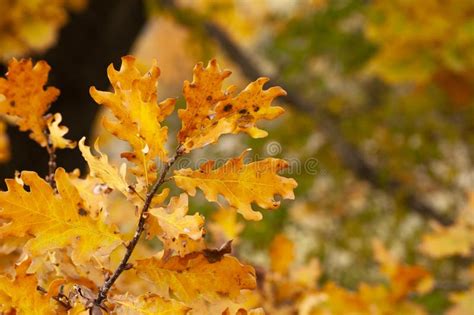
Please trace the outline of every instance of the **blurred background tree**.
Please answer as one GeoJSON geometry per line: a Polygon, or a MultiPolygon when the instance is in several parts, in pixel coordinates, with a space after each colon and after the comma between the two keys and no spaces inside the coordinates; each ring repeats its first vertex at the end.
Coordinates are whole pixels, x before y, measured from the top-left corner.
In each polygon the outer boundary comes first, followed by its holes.
{"type": "MultiPolygon", "coordinates": [[[[374,238],[382,241],[403,262],[423,265],[436,279],[433,291],[413,296],[429,313],[474,314],[474,309],[461,304],[474,297],[472,290],[452,298],[454,292],[467,290],[473,284],[468,269],[474,255],[474,164],[474,2],[426,0],[417,1],[307,0],[152,0],[142,1],[124,0],[54,1],[0,0],[3,15],[0,21],[0,59],[27,56],[45,59],[52,65],[52,83],[63,91],[54,110],[62,112],[73,140],[92,132],[101,134],[108,150],[119,151],[122,144],[110,141],[95,120],[97,110],[87,92],[90,84],[105,90],[107,83],[104,68],[127,53],[134,53],[146,68],[155,57],[162,71],[161,98],[178,96],[184,79],[190,79],[192,65],[216,56],[226,68],[237,69],[233,84],[267,75],[289,92],[283,104],[291,113],[267,126],[272,136],[264,139],[226,138],[219,144],[207,149],[206,154],[227,158],[239,153],[251,143],[255,155],[281,157],[291,161],[290,173],[299,183],[296,202],[285,202],[282,210],[265,214],[265,221],[249,225],[243,230],[238,247],[240,255],[257,265],[268,266],[267,249],[277,234],[284,233],[295,245],[296,261],[302,264],[318,257],[322,272],[319,284],[331,280],[348,289],[356,289],[361,282],[381,281],[382,275],[375,266],[371,245],[374,238]]],[[[0,142],[5,161],[10,155],[10,162],[1,165],[2,177],[12,177],[16,169],[30,169],[46,173],[47,156],[24,135],[9,129],[11,152],[7,151],[7,138],[0,142]]],[[[59,163],[69,169],[84,164],[77,150],[59,156],[59,163]]],[[[215,209],[205,209],[198,197],[194,208],[216,216],[216,221],[224,220],[215,209]]],[[[234,218],[227,218],[234,229],[234,236],[240,228],[234,218]]],[[[198,151],[192,155],[197,161],[204,153],[198,151]]],[[[184,100],[178,99],[178,106],[184,107],[184,100]]],[[[178,130],[177,120],[170,128],[178,130]]]]}

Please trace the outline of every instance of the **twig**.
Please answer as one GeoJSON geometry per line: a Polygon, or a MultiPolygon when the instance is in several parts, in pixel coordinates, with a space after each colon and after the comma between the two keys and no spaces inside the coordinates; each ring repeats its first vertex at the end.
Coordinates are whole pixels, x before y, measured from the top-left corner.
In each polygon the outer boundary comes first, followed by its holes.
{"type": "MultiPolygon", "coordinates": [[[[319,128],[330,141],[341,160],[360,180],[365,180],[374,187],[382,190],[391,195],[399,196],[404,204],[413,211],[425,217],[436,220],[443,225],[449,225],[453,223],[452,219],[439,213],[403,184],[398,180],[393,178],[387,179],[382,178],[378,169],[369,163],[360,150],[347,140],[341,132],[334,117],[323,108],[312,105],[312,102],[301,97],[299,92],[293,89],[285,82],[274,81],[274,85],[279,85],[287,91],[286,102],[295,109],[308,115],[318,122],[319,128]]],[[[240,66],[241,71],[248,79],[253,80],[259,77],[266,76],[240,46],[218,25],[203,18],[190,9],[186,10],[179,8],[173,0],[160,0],[161,6],[169,11],[177,22],[185,26],[204,30],[208,36],[217,42],[221,48],[234,63],[240,66]],[[187,20],[192,20],[188,24],[187,20]]]]}
{"type": "Polygon", "coordinates": [[[47,142],[46,149],[48,153],[49,157],[48,166],[48,174],[46,179],[52,188],[55,190],[57,189],[55,180],[54,175],[57,167],[56,158],[56,151],[51,141],[51,139],[49,133],[45,131],[45,134],[47,138],[47,142]]]}
{"type": "Polygon", "coordinates": [[[130,269],[130,265],[128,262],[144,230],[145,223],[148,216],[148,210],[154,196],[160,187],[165,181],[167,173],[175,162],[184,152],[179,146],[174,156],[164,166],[159,177],[147,193],[144,205],[141,211],[140,216],[134,236],[128,245],[126,245],[127,250],[119,265],[112,275],[106,279],[106,280],[99,290],[98,296],[93,303],[97,306],[101,306],[106,299],[109,291],[123,271],[130,269]]]}

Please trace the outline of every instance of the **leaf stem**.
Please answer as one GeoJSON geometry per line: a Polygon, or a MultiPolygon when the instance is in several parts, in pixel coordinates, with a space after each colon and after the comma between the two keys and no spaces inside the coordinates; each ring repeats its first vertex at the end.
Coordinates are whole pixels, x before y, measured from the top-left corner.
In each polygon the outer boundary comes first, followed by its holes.
{"type": "Polygon", "coordinates": [[[130,266],[128,262],[143,232],[146,221],[149,208],[151,205],[153,197],[161,186],[165,181],[167,173],[176,161],[184,152],[180,147],[178,147],[175,154],[165,165],[159,177],[147,193],[145,200],[134,236],[128,245],[126,245],[127,250],[119,265],[112,275],[108,277],[102,286],[100,287],[98,295],[94,302],[95,305],[100,306],[106,299],[109,291],[123,271],[130,269],[130,266]]]}

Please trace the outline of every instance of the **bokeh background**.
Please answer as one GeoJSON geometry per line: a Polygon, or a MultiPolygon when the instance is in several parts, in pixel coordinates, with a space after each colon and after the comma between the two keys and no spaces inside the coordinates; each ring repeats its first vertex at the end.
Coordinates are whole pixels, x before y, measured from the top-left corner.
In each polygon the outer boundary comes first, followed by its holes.
{"type": "MultiPolygon", "coordinates": [[[[319,262],[317,286],[334,283],[350,292],[360,292],[361,283],[387,283],[372,252],[375,238],[388,249],[396,259],[410,265],[419,265],[430,272],[435,280],[431,290],[421,290],[405,297],[431,314],[474,315],[473,259],[474,234],[474,2],[469,0],[372,1],[352,0],[77,0],[0,0],[0,69],[4,75],[9,58],[29,57],[46,60],[52,67],[50,83],[62,91],[52,111],[62,113],[71,139],[100,135],[103,150],[117,157],[123,146],[100,128],[101,111],[88,94],[89,86],[94,85],[100,90],[108,89],[106,68],[112,61],[118,68],[121,55],[134,54],[145,70],[156,58],[161,69],[159,98],[178,97],[178,108],[185,107],[181,93],[183,81],[192,79],[192,68],[198,62],[217,58],[221,66],[234,72],[228,82],[243,88],[249,81],[265,75],[271,78],[269,85],[281,85],[289,94],[281,101],[288,113],[265,126],[271,136],[263,139],[251,139],[245,136],[224,137],[220,143],[193,154],[193,159],[234,157],[250,146],[254,156],[286,158],[292,167],[285,173],[297,179],[296,201],[283,201],[282,208],[274,212],[264,211],[264,221],[242,225],[239,218],[230,218],[235,239],[239,233],[238,254],[259,267],[269,265],[268,250],[277,235],[283,235],[294,244],[295,264],[304,265],[316,258],[319,262]]],[[[9,127],[0,138],[2,150],[1,178],[13,177],[15,170],[34,170],[44,175],[47,171],[47,154],[23,133],[9,127]]],[[[58,153],[58,164],[69,170],[86,167],[79,150],[58,153]]],[[[215,215],[215,208],[197,197],[190,208],[210,216],[215,215]]],[[[175,114],[169,125],[171,135],[179,130],[179,122],[175,114]]],[[[283,305],[276,305],[273,314],[294,302],[292,298],[283,305]]],[[[345,312],[327,314],[351,314],[349,306],[345,312]]],[[[403,314],[396,310],[385,314],[403,314]]],[[[392,282],[405,281],[395,277],[392,282]]]]}

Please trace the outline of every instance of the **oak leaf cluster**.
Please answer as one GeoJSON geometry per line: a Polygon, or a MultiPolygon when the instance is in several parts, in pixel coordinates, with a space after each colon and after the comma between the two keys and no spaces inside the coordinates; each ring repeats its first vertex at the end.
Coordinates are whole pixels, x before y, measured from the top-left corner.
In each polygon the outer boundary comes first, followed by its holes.
{"type": "MultiPolygon", "coordinates": [[[[157,88],[160,71],[155,62],[146,73],[139,72],[134,56],[125,56],[118,71],[112,65],[107,69],[112,91],[100,91],[93,87],[89,91],[94,101],[110,110],[112,118],[104,118],[103,125],[111,134],[128,143],[130,149],[120,155],[125,161],[119,165],[100,151],[97,139],[93,151],[84,138],[79,141],[79,148],[89,167],[89,174],[81,174],[76,170],[68,171],[50,162],[50,173],[45,180],[33,171],[23,171],[14,178],[6,180],[7,191],[0,192],[0,238],[3,244],[0,255],[12,262],[0,270],[0,311],[9,314],[263,314],[253,292],[258,287],[255,268],[232,255],[232,239],[222,239],[220,248],[210,247],[206,229],[206,218],[189,207],[189,196],[194,197],[197,188],[203,191],[205,198],[219,206],[210,229],[216,231],[223,228],[219,220],[227,220],[230,230],[224,235],[237,237],[242,228],[236,225],[238,212],[247,220],[262,220],[262,215],[253,207],[274,210],[281,204],[276,198],[293,199],[297,181],[277,174],[289,166],[284,160],[269,158],[249,163],[243,161],[247,151],[217,169],[211,160],[195,170],[189,168],[170,171],[175,161],[192,151],[217,142],[223,134],[246,133],[255,138],[266,137],[267,132],[257,127],[258,121],[274,119],[283,113],[283,108],[271,105],[275,98],[286,93],[279,87],[264,89],[267,78],[257,79],[235,96],[233,86],[223,91],[221,82],[230,75],[230,71],[222,71],[213,59],[206,68],[200,63],[194,68],[194,81],[183,84],[186,107],[177,113],[183,125],[177,136],[178,149],[169,152],[169,131],[165,121],[174,111],[176,99],[158,100],[157,88]],[[184,192],[171,196],[169,186],[174,184],[184,192]]],[[[76,143],[65,138],[68,128],[60,125],[62,118],[59,113],[49,114],[48,109],[60,93],[55,87],[45,87],[50,69],[45,61],[12,60],[5,78],[0,79],[0,113],[5,120],[30,133],[30,137],[47,150],[53,159],[56,150],[74,148],[76,143]]]]}

